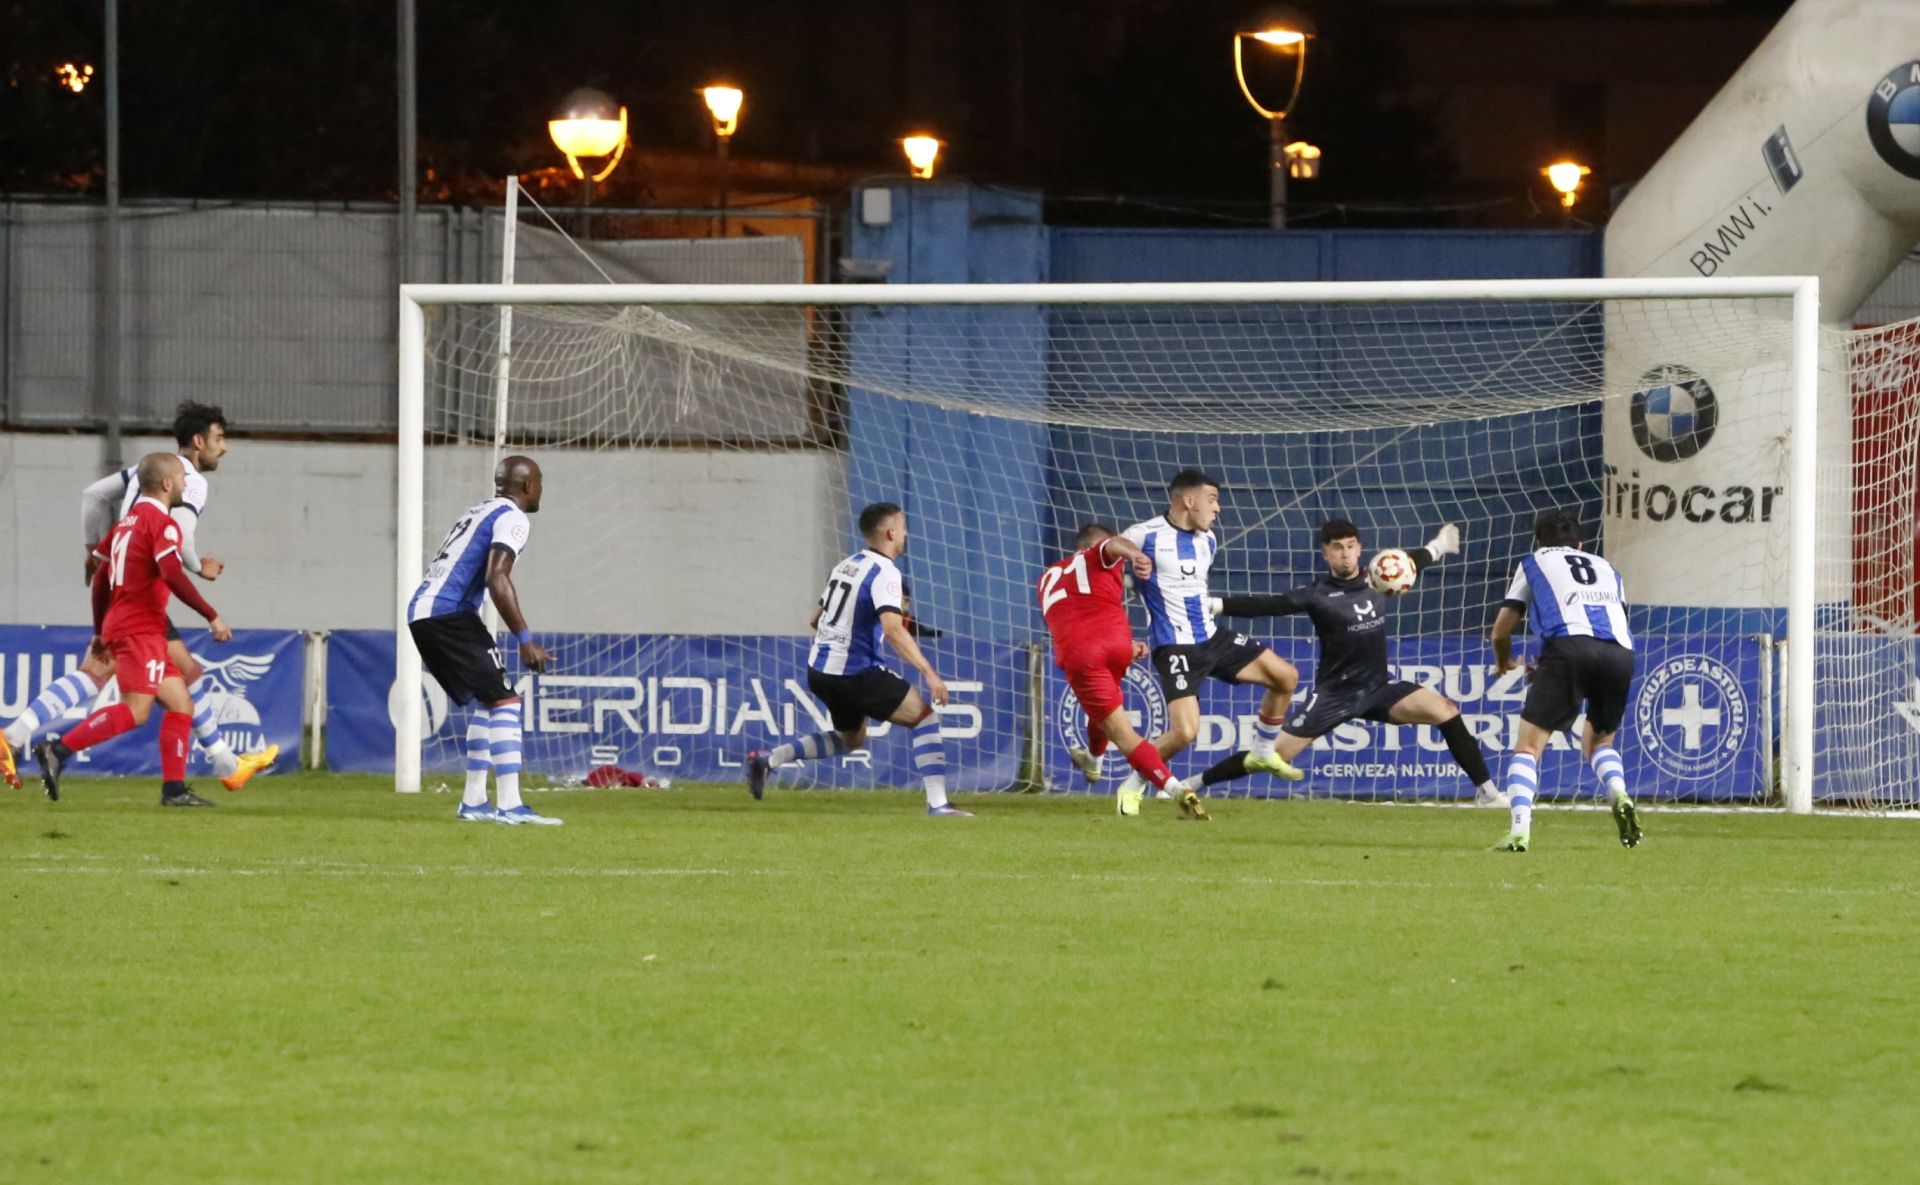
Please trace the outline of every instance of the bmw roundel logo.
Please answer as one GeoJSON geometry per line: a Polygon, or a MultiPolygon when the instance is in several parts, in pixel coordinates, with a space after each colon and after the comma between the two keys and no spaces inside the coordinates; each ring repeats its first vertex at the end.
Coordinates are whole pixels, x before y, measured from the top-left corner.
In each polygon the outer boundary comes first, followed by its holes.
{"type": "Polygon", "coordinates": [[[1881,158],[1892,167],[1909,178],[1920,180],[1920,60],[1908,62],[1891,71],[1878,82],[1867,105],[1866,115],[1869,138],[1881,158]]]}
{"type": "Polygon", "coordinates": [[[1632,399],[1630,413],[1631,428],[1637,446],[1652,459],[1664,462],[1680,461],[1698,454],[1712,438],[1717,424],[1717,402],[1711,387],[1701,375],[1681,365],[1660,366],[1646,373],[1632,399]]]}

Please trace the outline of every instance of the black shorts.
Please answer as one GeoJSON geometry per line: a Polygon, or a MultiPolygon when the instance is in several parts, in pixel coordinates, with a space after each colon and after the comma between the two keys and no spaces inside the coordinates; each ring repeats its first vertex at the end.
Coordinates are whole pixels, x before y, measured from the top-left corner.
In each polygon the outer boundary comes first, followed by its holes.
{"type": "Polygon", "coordinates": [[[1151,657],[1159,677],[1164,697],[1170,702],[1177,699],[1197,696],[1200,682],[1208,677],[1230,683],[1235,682],[1238,674],[1266,651],[1267,647],[1231,630],[1217,629],[1213,636],[1203,643],[1164,645],[1153,650],[1151,657]]]}
{"type": "Polygon", "coordinates": [[[854,675],[834,675],[808,668],[808,687],[827,707],[835,731],[851,731],[862,727],[867,720],[887,721],[912,690],[911,685],[898,675],[882,667],[874,667],[854,675]]]}
{"type": "Polygon", "coordinates": [[[1341,724],[1354,719],[1363,719],[1376,722],[1389,722],[1391,707],[1419,689],[1419,684],[1401,681],[1388,683],[1366,691],[1322,694],[1317,688],[1293,704],[1284,725],[1284,731],[1293,736],[1308,739],[1319,738],[1341,724]]]}
{"type": "Polygon", "coordinates": [[[1599,734],[1616,732],[1625,716],[1635,664],[1634,651],[1608,640],[1581,636],[1546,638],[1521,712],[1522,720],[1553,732],[1568,729],[1579,715],[1584,701],[1588,723],[1599,734]]]}
{"type": "Polygon", "coordinates": [[[178,641],[184,642],[177,625],[176,627],[170,620],[167,627],[166,636],[169,642],[178,641]]]}
{"type": "Polygon", "coordinates": [[[477,702],[488,705],[500,703],[517,695],[506,677],[503,656],[477,613],[458,613],[412,621],[408,627],[425,666],[453,701],[462,704],[477,702]]]}

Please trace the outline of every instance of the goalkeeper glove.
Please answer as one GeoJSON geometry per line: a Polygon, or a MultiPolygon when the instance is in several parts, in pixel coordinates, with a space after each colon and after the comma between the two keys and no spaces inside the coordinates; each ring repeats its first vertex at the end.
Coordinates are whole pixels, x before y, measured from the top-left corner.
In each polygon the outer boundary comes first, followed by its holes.
{"type": "Polygon", "coordinates": [[[1458,553],[1460,549],[1460,531],[1456,524],[1448,523],[1438,530],[1433,538],[1426,543],[1426,548],[1436,560],[1458,553]]]}
{"type": "Polygon", "coordinates": [[[1223,611],[1223,599],[1218,597],[1209,597],[1206,602],[1208,611],[1210,615],[1219,616],[1223,611]]]}

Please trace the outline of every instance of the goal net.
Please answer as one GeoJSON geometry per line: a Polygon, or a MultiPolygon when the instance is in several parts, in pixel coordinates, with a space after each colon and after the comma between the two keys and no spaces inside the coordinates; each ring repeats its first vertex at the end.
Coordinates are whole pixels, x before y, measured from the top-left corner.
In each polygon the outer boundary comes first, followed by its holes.
{"type": "MultiPolygon", "coordinates": [[[[1123,528],[1165,512],[1170,475],[1197,466],[1222,482],[1214,595],[1287,591],[1324,572],[1317,529],[1335,517],[1357,524],[1366,550],[1419,547],[1445,522],[1460,525],[1464,547],[1376,610],[1387,618],[1394,674],[1455,701],[1497,772],[1516,735],[1526,683],[1494,672],[1486,633],[1542,509],[1567,508],[1625,577],[1639,667],[1620,742],[1636,794],[1659,801],[1905,804],[1918,755],[1896,701],[1920,700],[1915,678],[1913,334],[1818,335],[1810,280],[1103,286],[410,286],[403,301],[400,595],[404,603],[447,527],[490,492],[496,457],[525,452],[544,466],[547,493],[514,578],[530,622],[556,660],[540,678],[507,661],[526,699],[526,768],[562,781],[608,764],[696,781],[739,781],[746,752],[829,727],[805,680],[809,617],[833,564],[859,547],[853,521],[866,503],[898,502],[909,515],[903,570],[918,639],[954,694],[942,720],[951,785],[964,790],[1087,789],[1064,752],[1085,726],[1050,654],[1034,584],[1089,520],[1123,528]]],[[[1434,727],[1352,720],[1315,743],[1300,784],[1255,774],[1215,792],[1448,801],[1473,793],[1434,727]]],[[[427,680],[422,698],[396,694],[398,784],[461,766],[463,718],[427,680]]],[[[908,738],[877,726],[866,751],[779,770],[776,788],[914,786],[908,738]]],[[[1200,691],[1201,735],[1169,765],[1189,776],[1250,743],[1258,690],[1211,681],[1200,691]]],[[[1295,617],[1220,620],[1295,662],[1310,695],[1317,651],[1310,622],[1295,617]]],[[[1573,736],[1557,734],[1542,769],[1543,795],[1563,802],[1596,793],[1573,736]]],[[[1166,698],[1143,662],[1126,685],[1127,706],[1149,736],[1166,722],[1166,698]]],[[[403,688],[414,678],[405,633],[397,641],[403,688]]],[[[1105,791],[1127,770],[1110,755],[1105,791]]]]}

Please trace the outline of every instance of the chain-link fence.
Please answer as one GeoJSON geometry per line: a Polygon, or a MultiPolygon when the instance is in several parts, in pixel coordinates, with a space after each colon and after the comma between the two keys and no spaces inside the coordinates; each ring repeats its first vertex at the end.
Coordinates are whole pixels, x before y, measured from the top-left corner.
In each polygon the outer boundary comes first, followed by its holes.
{"type": "MultiPolygon", "coordinates": [[[[128,431],[163,427],[184,398],[220,404],[238,427],[257,432],[333,435],[384,434],[395,429],[395,290],[399,281],[397,209],[379,205],[247,205],[160,202],[129,205],[121,214],[123,273],[116,317],[120,345],[119,420],[128,431]]],[[[116,315],[101,286],[104,217],[100,206],[12,199],[0,205],[0,424],[23,429],[90,429],[103,424],[101,335],[116,315]]],[[[515,258],[519,282],[800,282],[819,253],[820,214],[804,210],[756,220],[764,232],[752,238],[571,240],[533,211],[524,211],[515,258]]],[[[408,279],[426,282],[493,282],[501,277],[502,212],[429,207],[419,212],[408,279]]],[[[606,228],[685,212],[602,211],[596,225],[606,228]]]]}

